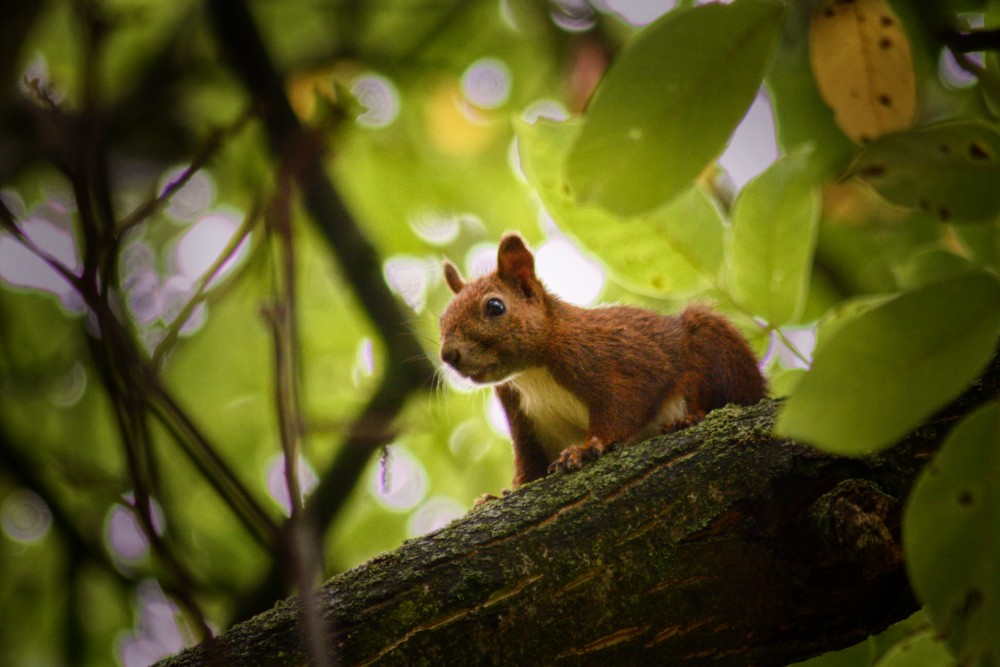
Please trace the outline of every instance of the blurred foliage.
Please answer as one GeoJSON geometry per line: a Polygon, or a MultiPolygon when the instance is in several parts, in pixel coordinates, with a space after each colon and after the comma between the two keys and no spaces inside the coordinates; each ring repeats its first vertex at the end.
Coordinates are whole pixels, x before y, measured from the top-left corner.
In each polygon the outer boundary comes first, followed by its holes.
{"type": "MultiPolygon", "coordinates": [[[[148,664],[290,591],[261,584],[300,575],[281,546],[291,525],[282,452],[302,452],[297,483],[336,498],[318,529],[326,575],[350,567],[459,515],[480,495],[508,485],[512,461],[502,428],[490,420],[488,395],[429,375],[377,428],[396,434],[380,458],[364,449],[358,475],[340,466],[373,424],[361,418],[395,377],[386,364],[405,338],[436,358],[436,318],[449,298],[438,267],[446,255],[473,272],[487,269],[500,232],[517,228],[534,244],[570,239],[577,267],[595,259],[610,278],[601,297],[671,311],[690,299],[711,299],[742,328],[763,358],[776,395],[790,395],[779,428],[827,450],[861,456],[889,445],[967,387],[995,350],[1000,329],[997,102],[1000,2],[860,2],[737,0],[729,6],[684,2],[645,29],[628,21],[645,3],[522,0],[250,2],[249,8],[270,59],[303,131],[301,146],[273,146],[268,109],[234,76],[204,3],[155,0],[15,1],[6,5],[0,35],[0,188],[0,649],[4,664],[148,664]],[[387,315],[372,310],[317,219],[288,197],[299,157],[318,146],[329,178],[380,260],[379,288],[390,287],[405,320],[383,339],[387,315]],[[747,131],[775,137],[775,156],[731,139],[755,94],[775,123],[747,131]],[[718,166],[726,143],[757,166],[747,179],[718,166]],[[900,95],[916,105],[884,114],[900,95]],[[878,20],[883,30],[860,29],[863,19],[878,20]],[[906,56],[878,57],[893,46],[906,56]]],[[[907,514],[905,546],[915,588],[929,614],[852,650],[816,659],[815,665],[898,665],[919,654],[935,664],[994,664],[1000,657],[988,620],[997,606],[996,405],[963,421],[919,485],[907,514]]]]}

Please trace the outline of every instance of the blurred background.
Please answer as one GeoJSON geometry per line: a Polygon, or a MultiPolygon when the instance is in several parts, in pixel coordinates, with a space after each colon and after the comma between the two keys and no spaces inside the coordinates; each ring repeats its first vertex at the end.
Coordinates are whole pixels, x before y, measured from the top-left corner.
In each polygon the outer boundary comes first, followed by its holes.
{"type": "MultiPolygon", "coordinates": [[[[664,0],[231,0],[9,0],[0,23],[0,567],[0,665],[148,665],[265,608],[302,585],[309,585],[459,518],[484,493],[499,493],[511,481],[511,456],[503,415],[491,395],[437,369],[437,318],[450,297],[440,274],[445,257],[472,276],[491,270],[500,233],[517,229],[532,243],[543,282],[573,303],[633,302],[668,311],[689,294],[657,295],[629,290],[609,277],[599,260],[559,231],[523,178],[511,119],[566,119],[582,111],[605,70],[633,34],[677,4],[664,0]]],[[[822,231],[828,271],[814,286],[804,323],[846,294],[876,292],[894,282],[884,259],[895,251],[877,226],[822,231]]],[[[731,195],[779,155],[771,101],[762,91],[720,159],[715,184],[731,195]]],[[[812,329],[786,330],[799,356],[772,344],[768,330],[753,340],[758,352],[788,368],[804,366],[812,346],[812,329]]],[[[892,220],[871,198],[841,192],[827,214],[892,220]]],[[[902,249],[938,236],[926,219],[893,238],[902,249]]],[[[939,89],[961,90],[963,73],[943,65],[939,89]]]]}
{"type": "MultiPolygon", "coordinates": [[[[224,38],[203,3],[150,0],[7,2],[0,34],[0,187],[8,217],[0,239],[0,660],[4,665],[146,665],[269,605],[292,589],[267,533],[292,513],[285,467],[273,320],[288,279],[294,283],[295,334],[289,338],[297,400],[298,486],[306,499],[319,483],[336,490],[319,523],[326,577],[462,516],[478,496],[508,486],[512,466],[503,417],[492,397],[443,374],[433,379],[421,360],[405,359],[418,375],[388,419],[393,429],[363,447],[356,474],[334,464],[365,409],[386,379],[393,341],[381,336],[314,219],[293,203],[286,216],[295,252],[282,263],[273,210],[282,180],[247,84],[232,72],[224,38]],[[64,273],[93,278],[95,292],[87,296],[64,273]],[[88,298],[102,300],[113,313],[105,321],[88,298]]],[[[448,299],[439,264],[447,256],[470,275],[490,270],[500,232],[518,229],[534,244],[542,279],[568,299],[583,304],[626,296],[608,282],[600,265],[559,234],[523,181],[510,122],[511,116],[564,118],[581,110],[607,65],[632,33],[672,7],[674,2],[493,0],[258,2],[248,4],[262,42],[300,124],[311,132],[330,180],[377,254],[378,276],[395,296],[405,326],[392,333],[436,359],[436,319],[448,299]]],[[[750,165],[735,157],[734,172],[759,170],[775,156],[773,124],[763,99],[746,140],[760,144],[750,165]]]]}

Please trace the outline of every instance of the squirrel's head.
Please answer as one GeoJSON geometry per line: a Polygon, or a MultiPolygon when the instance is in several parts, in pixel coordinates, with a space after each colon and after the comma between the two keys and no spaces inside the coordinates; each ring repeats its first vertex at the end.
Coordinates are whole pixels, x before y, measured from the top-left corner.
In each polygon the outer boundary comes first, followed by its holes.
{"type": "Polygon", "coordinates": [[[539,363],[545,338],[547,314],[545,289],[534,273],[534,258],[521,237],[515,233],[507,233],[502,237],[498,250],[496,271],[466,284],[453,264],[445,261],[444,270],[446,282],[455,295],[440,319],[441,359],[460,373],[476,382],[488,384],[500,382],[514,374],[539,363]]]}

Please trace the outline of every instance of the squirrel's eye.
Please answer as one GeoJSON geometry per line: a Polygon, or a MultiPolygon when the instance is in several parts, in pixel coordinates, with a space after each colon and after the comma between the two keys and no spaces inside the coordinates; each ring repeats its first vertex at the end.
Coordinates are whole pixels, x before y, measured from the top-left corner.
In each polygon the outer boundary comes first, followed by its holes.
{"type": "Polygon", "coordinates": [[[497,298],[490,298],[485,304],[484,311],[486,316],[492,318],[502,316],[506,311],[506,307],[503,301],[497,298]]]}

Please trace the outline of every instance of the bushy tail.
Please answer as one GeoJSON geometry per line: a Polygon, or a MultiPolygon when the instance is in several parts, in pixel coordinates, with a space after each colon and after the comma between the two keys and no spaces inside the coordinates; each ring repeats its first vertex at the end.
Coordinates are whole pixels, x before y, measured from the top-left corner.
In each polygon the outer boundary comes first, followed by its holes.
{"type": "Polygon", "coordinates": [[[747,341],[727,319],[704,305],[697,304],[689,307],[681,313],[680,318],[690,337],[692,351],[697,358],[696,362],[708,379],[708,395],[703,397],[706,411],[732,403],[747,405],[756,403],[767,394],[766,382],[758,366],[757,361],[747,341]]]}

